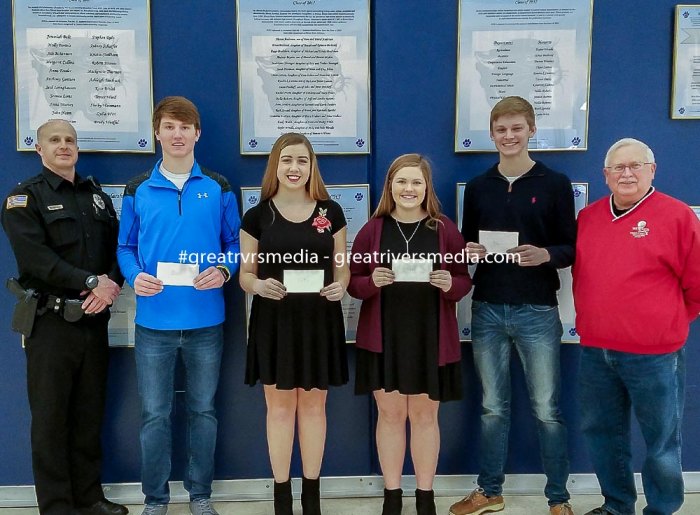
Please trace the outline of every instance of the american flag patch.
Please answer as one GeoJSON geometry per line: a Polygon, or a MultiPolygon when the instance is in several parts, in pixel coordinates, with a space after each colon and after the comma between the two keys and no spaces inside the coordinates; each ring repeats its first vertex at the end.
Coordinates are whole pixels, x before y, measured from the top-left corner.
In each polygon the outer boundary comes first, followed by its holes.
{"type": "Polygon", "coordinates": [[[21,208],[27,207],[28,199],[28,195],[15,195],[7,198],[7,209],[17,208],[18,207],[23,207],[21,208]]]}

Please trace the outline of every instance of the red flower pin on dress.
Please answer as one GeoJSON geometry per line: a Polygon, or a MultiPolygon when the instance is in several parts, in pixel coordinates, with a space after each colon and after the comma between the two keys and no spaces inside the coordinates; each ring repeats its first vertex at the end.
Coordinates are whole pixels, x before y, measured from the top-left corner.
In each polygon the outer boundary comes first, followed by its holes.
{"type": "Polygon", "coordinates": [[[323,233],[327,229],[330,233],[331,227],[331,223],[326,217],[327,209],[319,208],[319,212],[318,216],[314,218],[312,226],[316,228],[319,233],[323,233]]]}

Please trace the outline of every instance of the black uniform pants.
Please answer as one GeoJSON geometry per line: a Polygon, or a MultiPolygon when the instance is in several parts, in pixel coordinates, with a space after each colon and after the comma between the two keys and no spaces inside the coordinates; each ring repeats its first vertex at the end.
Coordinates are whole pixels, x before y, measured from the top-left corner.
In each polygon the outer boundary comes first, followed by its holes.
{"type": "Polygon", "coordinates": [[[31,428],[32,463],[39,511],[43,515],[67,515],[73,513],[73,509],[88,506],[104,498],[101,483],[101,447],[100,436],[105,402],[108,356],[107,316],[87,317],[76,323],[69,323],[53,313],[47,313],[36,318],[33,335],[25,341],[28,393],[32,419],[31,428]]]}

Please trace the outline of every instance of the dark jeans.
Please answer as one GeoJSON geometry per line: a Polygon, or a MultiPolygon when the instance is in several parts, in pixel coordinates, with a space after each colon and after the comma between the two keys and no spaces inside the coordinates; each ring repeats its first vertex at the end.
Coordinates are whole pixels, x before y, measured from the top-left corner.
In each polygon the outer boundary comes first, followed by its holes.
{"type": "Polygon", "coordinates": [[[142,403],[141,433],[142,485],[146,504],[167,504],[170,499],[168,481],[171,471],[172,434],[171,427],[171,415],[174,399],[174,379],[177,356],[181,353],[186,375],[186,391],[185,395],[188,424],[186,445],[187,465],[183,482],[191,500],[211,497],[217,432],[217,421],[214,403],[219,377],[223,345],[223,323],[215,326],[188,330],[155,330],[136,325],[135,339],[136,361],[139,391],[142,403]]]}
{"type": "Polygon", "coordinates": [[[69,323],[50,312],[37,318],[32,336],[25,340],[28,394],[32,419],[31,428],[32,462],[39,511],[43,515],[69,515],[73,509],[90,505],[104,498],[101,483],[101,449],[100,434],[105,402],[108,355],[107,316],[85,318],[79,323],[69,323]]]}
{"type": "Polygon", "coordinates": [[[681,427],[684,405],[685,371],[685,349],[669,354],[653,355],[633,354],[583,346],[579,372],[582,429],[608,511],[621,515],[634,515],[637,495],[633,476],[630,434],[632,408],[637,418],[646,446],[646,456],[642,469],[642,480],[647,503],[643,515],[671,515],[680,509],[684,498],[684,489],[681,464],[681,427]]]}
{"type": "Polygon", "coordinates": [[[522,363],[529,395],[537,426],[541,459],[547,480],[544,492],[550,505],[567,502],[570,497],[566,487],[569,471],[567,444],[567,432],[558,405],[560,386],[560,351],[562,328],[557,307],[526,304],[496,304],[474,301],[472,305],[472,331],[474,360],[483,390],[481,428],[479,485],[488,496],[501,495],[504,475],[510,426],[511,379],[510,374],[511,348],[516,350],[522,363]]]}

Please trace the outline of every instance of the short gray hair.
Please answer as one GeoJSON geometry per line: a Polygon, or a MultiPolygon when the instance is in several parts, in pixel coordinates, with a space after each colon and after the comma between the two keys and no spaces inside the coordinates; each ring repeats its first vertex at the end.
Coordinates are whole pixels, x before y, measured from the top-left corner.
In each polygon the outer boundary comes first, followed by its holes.
{"type": "Polygon", "coordinates": [[[645,152],[645,159],[647,163],[655,163],[655,158],[653,152],[648,145],[639,140],[632,138],[622,138],[613,144],[606,153],[604,164],[606,167],[610,165],[610,159],[613,153],[622,147],[633,145],[637,146],[645,152]]]}

